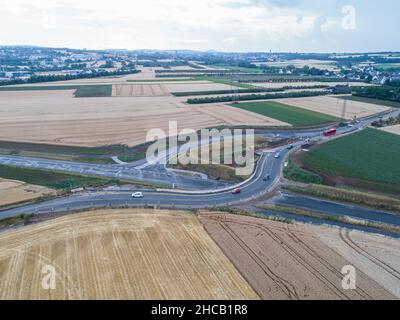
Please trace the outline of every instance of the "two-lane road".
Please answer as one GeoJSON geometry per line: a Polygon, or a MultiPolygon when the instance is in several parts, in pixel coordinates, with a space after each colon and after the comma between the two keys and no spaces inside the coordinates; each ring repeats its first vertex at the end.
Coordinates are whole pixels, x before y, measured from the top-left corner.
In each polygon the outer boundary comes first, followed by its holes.
{"type": "Polygon", "coordinates": [[[143,192],[145,198],[139,199],[132,199],[131,194],[136,191],[124,192],[101,192],[85,193],[68,197],[55,199],[8,210],[0,211],[0,218],[9,217],[24,213],[53,212],[60,212],[109,206],[131,206],[131,207],[148,205],[155,206],[185,208],[208,208],[246,201],[266,192],[275,186],[279,180],[281,173],[283,161],[282,160],[290,151],[286,149],[282,149],[280,159],[275,159],[275,153],[265,153],[261,156],[254,174],[252,178],[240,185],[241,190],[241,194],[232,194],[231,190],[221,191],[216,190],[209,193],[182,193],[182,191],[173,192],[148,190],[143,192]],[[269,175],[269,179],[264,178],[269,175]]]}

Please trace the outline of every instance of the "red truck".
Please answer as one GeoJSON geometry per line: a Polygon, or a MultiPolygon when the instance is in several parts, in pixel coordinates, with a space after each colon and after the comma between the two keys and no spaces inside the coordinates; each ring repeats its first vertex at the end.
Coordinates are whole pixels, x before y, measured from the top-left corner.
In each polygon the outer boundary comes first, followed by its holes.
{"type": "Polygon", "coordinates": [[[327,137],[336,135],[337,131],[337,129],[335,128],[331,128],[331,129],[324,131],[323,135],[324,133],[324,137],[325,136],[327,137]]]}

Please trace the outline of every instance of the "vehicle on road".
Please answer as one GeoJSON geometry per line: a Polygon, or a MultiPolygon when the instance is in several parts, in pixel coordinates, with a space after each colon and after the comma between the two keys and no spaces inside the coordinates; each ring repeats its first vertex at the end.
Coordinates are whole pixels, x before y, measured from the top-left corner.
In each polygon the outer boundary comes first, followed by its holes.
{"type": "Polygon", "coordinates": [[[324,131],[323,135],[327,137],[336,135],[337,131],[337,129],[336,128],[333,128],[329,129],[325,131],[324,131]]]}
{"type": "Polygon", "coordinates": [[[278,153],[276,153],[274,157],[276,158],[274,159],[279,159],[281,155],[280,155],[279,151],[278,153]]]}
{"type": "Polygon", "coordinates": [[[136,192],[132,194],[132,198],[144,198],[144,196],[142,192],[136,192]]]}
{"type": "Polygon", "coordinates": [[[240,194],[241,193],[241,189],[239,188],[237,188],[233,190],[232,193],[233,194],[240,194]]]}
{"type": "Polygon", "coordinates": [[[265,182],[270,180],[270,175],[266,175],[263,179],[264,182],[265,180],[265,182]]]}
{"type": "Polygon", "coordinates": [[[294,145],[290,145],[286,148],[289,150],[292,150],[294,147],[294,145]]]}

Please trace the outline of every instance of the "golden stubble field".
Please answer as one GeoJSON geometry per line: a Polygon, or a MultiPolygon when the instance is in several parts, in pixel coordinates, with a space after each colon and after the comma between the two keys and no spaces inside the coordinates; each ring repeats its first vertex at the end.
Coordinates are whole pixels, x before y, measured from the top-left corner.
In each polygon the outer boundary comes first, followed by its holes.
{"type": "MultiPolygon", "coordinates": [[[[345,101],[346,100],[338,98],[334,96],[318,96],[316,97],[298,98],[278,99],[274,100],[274,101],[297,107],[305,109],[330,115],[341,118],[345,101]]],[[[353,119],[355,115],[358,118],[366,117],[374,114],[386,111],[390,109],[389,107],[362,102],[348,100],[346,107],[345,119],[353,119]]]]}
{"type": "Polygon", "coordinates": [[[202,212],[199,216],[207,231],[230,259],[262,299],[305,300],[315,299],[330,300],[355,300],[400,299],[400,247],[397,239],[387,238],[382,236],[336,228],[297,223],[289,224],[251,217],[225,214],[214,212],[202,212]],[[342,286],[343,276],[342,268],[346,266],[354,266],[356,273],[356,290],[345,290],[342,286]]]}
{"type": "Polygon", "coordinates": [[[20,91],[18,92],[0,92],[0,134],[1,140],[10,141],[80,146],[98,146],[118,144],[124,144],[132,146],[146,142],[146,136],[149,130],[156,128],[163,129],[168,135],[169,121],[177,121],[179,129],[190,128],[196,130],[227,125],[250,125],[277,126],[288,125],[279,121],[246,111],[233,108],[220,104],[206,105],[186,105],[184,97],[179,98],[171,96],[135,97],[73,98],[73,91],[20,91]]]}
{"type": "Polygon", "coordinates": [[[400,135],[400,125],[393,125],[395,126],[390,126],[380,129],[386,132],[392,133],[395,134],[400,135]]]}
{"type": "Polygon", "coordinates": [[[15,204],[21,202],[37,199],[43,196],[54,195],[57,193],[55,191],[41,186],[30,185],[20,181],[13,180],[9,180],[0,178],[0,206],[5,206],[15,204]]]}
{"type": "Polygon", "coordinates": [[[196,216],[185,212],[158,211],[139,209],[125,210],[105,210],[71,215],[33,225],[14,231],[0,233],[0,299],[199,299],[258,299],[257,295],[219,248],[207,234],[196,216]],[[42,285],[43,277],[42,268],[47,265],[54,266],[56,273],[56,290],[43,290],[42,285]]]}

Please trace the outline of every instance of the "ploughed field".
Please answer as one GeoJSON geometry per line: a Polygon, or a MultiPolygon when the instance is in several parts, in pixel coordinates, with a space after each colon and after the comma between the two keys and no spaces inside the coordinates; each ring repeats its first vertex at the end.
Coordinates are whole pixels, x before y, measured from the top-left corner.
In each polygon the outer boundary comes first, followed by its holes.
{"type": "Polygon", "coordinates": [[[257,299],[258,296],[206,232],[196,216],[187,212],[133,209],[129,210],[104,210],[65,216],[30,226],[14,231],[0,233],[0,299],[240,299],[257,299]],[[43,277],[42,268],[49,265],[54,266],[56,273],[55,290],[44,290],[42,286],[43,277]]]}

